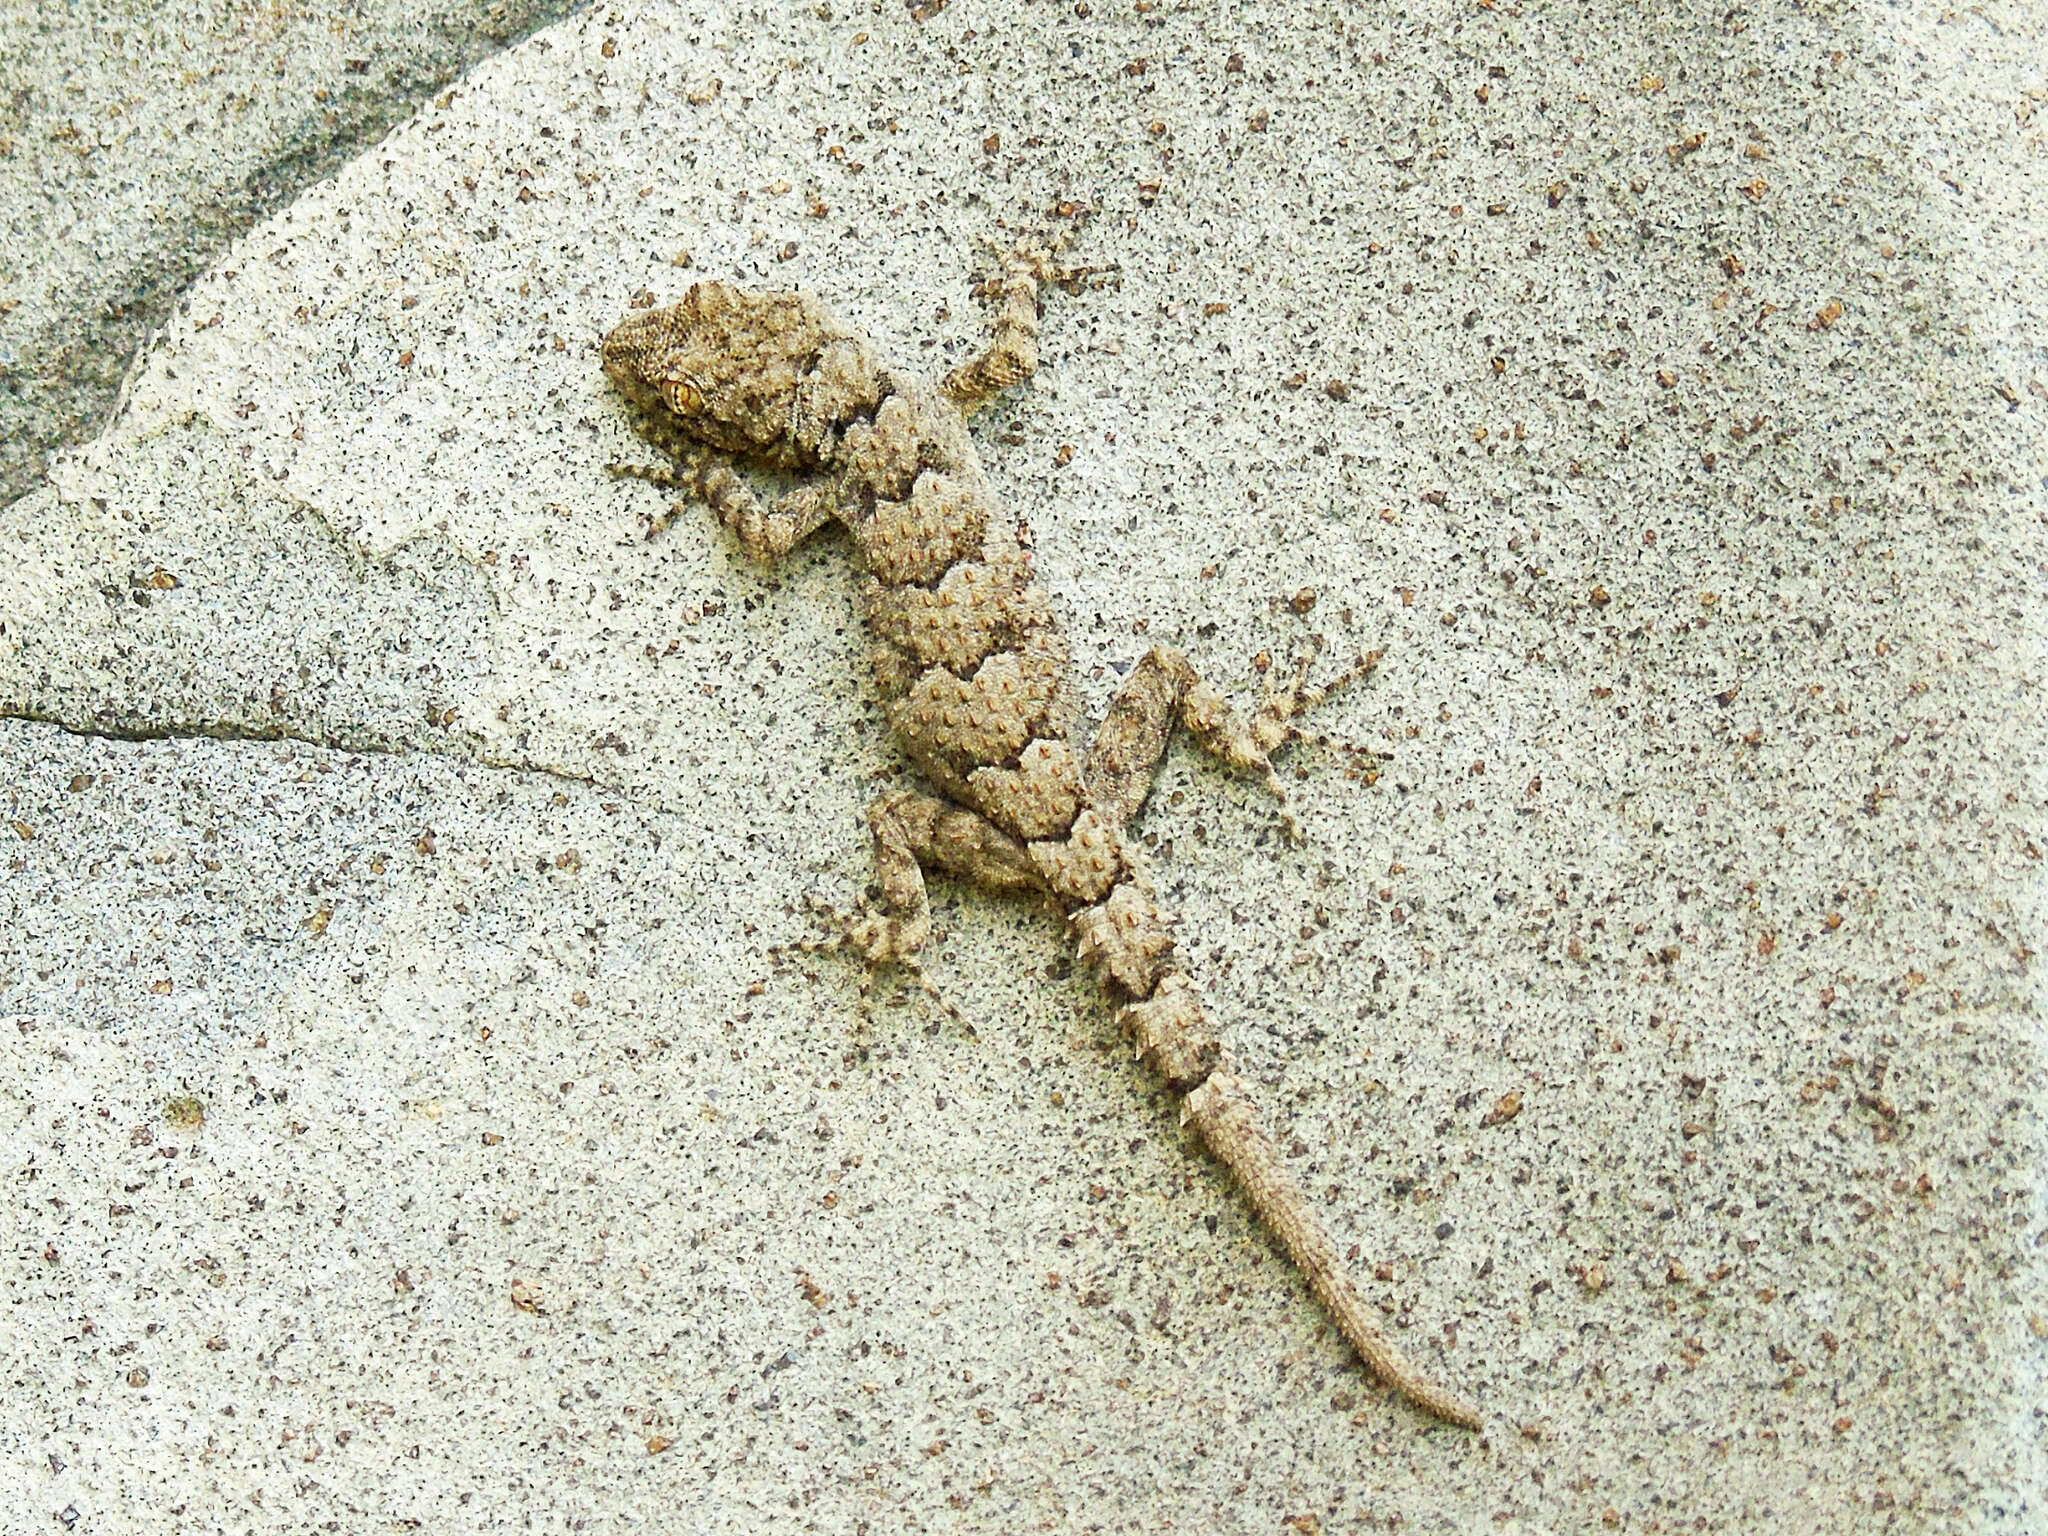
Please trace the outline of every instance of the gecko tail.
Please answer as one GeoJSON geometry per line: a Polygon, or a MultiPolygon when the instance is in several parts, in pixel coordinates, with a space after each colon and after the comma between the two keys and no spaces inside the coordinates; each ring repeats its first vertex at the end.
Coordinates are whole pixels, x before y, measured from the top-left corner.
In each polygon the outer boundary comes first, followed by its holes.
{"type": "Polygon", "coordinates": [[[1245,1084],[1227,1069],[1216,1033],[1194,990],[1173,959],[1174,942],[1164,915],[1133,879],[1120,880],[1103,903],[1074,915],[1079,957],[1114,994],[1129,999],[1119,1014],[1139,1053],[1185,1101],[1184,1121],[1192,1121],[1216,1155],[1233,1171],[1261,1218],[1282,1242],[1365,1365],[1376,1377],[1437,1418],[1476,1431],[1483,1425],[1479,1413],[1427,1379],[1385,1338],[1330,1236],[1290,1174],[1245,1084]]]}
{"type": "Polygon", "coordinates": [[[1382,1333],[1328,1233],[1285,1166],[1280,1149],[1260,1121],[1255,1103],[1242,1080],[1218,1070],[1187,1094],[1186,1113],[1215,1154],[1230,1167],[1263,1220],[1280,1239],[1338,1325],[1341,1332],[1374,1376],[1434,1417],[1474,1431],[1483,1427],[1479,1412],[1428,1379],[1402,1355],[1382,1333]]]}

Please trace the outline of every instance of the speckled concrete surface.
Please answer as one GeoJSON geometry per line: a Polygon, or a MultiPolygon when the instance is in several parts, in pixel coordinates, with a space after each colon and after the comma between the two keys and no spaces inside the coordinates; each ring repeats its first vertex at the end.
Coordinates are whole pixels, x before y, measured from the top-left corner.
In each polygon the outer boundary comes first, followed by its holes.
{"type": "Polygon", "coordinates": [[[2038,1008],[2044,425],[2041,12],[1813,9],[1262,11],[1255,26],[1176,12],[955,6],[847,15],[603,11],[534,38],[238,245],[195,287],[110,432],[0,517],[0,695],[11,712],[4,987],[10,1235],[0,1445],[35,1517],[87,1529],[505,1528],[919,1530],[2030,1530],[2043,1520],[2042,1068],[2038,1008]],[[1121,281],[1048,301],[1044,368],[980,428],[991,473],[1027,517],[1097,705],[1152,639],[1190,644],[1227,683],[1317,634],[1387,662],[1321,723],[1386,754],[1375,782],[1316,749],[1299,758],[1306,846],[1289,847],[1261,795],[1176,750],[1146,823],[1203,982],[1409,1348],[1495,1416],[1484,1438],[1433,1427],[1364,1382],[1215,1167],[1189,1151],[1042,917],[948,887],[932,970],[974,1032],[888,994],[865,1020],[849,966],[773,959],[814,888],[842,897],[867,878],[859,808],[898,771],[862,684],[848,573],[830,540],[764,575],[699,518],[640,542],[656,492],[599,473],[639,449],[595,369],[594,340],[636,294],[674,295],[697,273],[812,286],[901,355],[938,369],[973,344],[976,238],[1060,196],[1099,205],[1081,252],[1121,281]]]}
{"type": "Polygon", "coordinates": [[[105,423],[132,357],[184,288],[229,241],[385,131],[479,57],[569,10],[561,0],[367,0],[347,5],[283,6],[268,0],[209,0],[172,7],[132,0],[0,5],[0,502],[39,484],[48,450],[83,440],[105,423]]]}

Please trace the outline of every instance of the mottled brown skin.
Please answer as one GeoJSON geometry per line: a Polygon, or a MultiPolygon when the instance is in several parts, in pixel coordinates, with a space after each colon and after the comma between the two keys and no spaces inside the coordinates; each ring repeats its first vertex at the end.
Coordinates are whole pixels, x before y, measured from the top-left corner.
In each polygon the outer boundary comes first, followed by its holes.
{"type": "Polygon", "coordinates": [[[1036,368],[1037,288],[1049,275],[1050,251],[1020,246],[991,290],[997,302],[990,348],[936,388],[877,359],[868,338],[839,324],[809,295],[697,283],[678,305],[627,317],[604,339],[604,369],[640,412],[643,435],[676,458],[674,469],[623,471],[677,487],[708,505],[756,559],[774,560],[829,521],[846,528],[863,575],[860,598],[878,686],[897,739],[938,793],[894,792],[869,807],[883,906],[844,917],[838,938],[877,963],[914,965],[932,925],[922,871],[937,868],[991,890],[1038,894],[1069,913],[1084,960],[1115,999],[1144,1059],[1187,1101],[1184,1113],[1242,1184],[1372,1372],[1438,1418],[1476,1430],[1478,1414],[1418,1374],[1388,1343],[1224,1055],[1126,839],[1176,721],[1231,767],[1259,771],[1285,803],[1268,755],[1297,734],[1291,719],[1373,665],[1373,656],[1324,689],[1305,686],[1305,663],[1245,720],[1173,648],[1155,647],[1128,677],[1084,755],[1073,744],[1069,649],[1033,571],[1021,522],[997,510],[964,423],[967,412],[1036,368]],[[767,505],[733,471],[735,458],[801,476],[801,488],[767,505]]]}

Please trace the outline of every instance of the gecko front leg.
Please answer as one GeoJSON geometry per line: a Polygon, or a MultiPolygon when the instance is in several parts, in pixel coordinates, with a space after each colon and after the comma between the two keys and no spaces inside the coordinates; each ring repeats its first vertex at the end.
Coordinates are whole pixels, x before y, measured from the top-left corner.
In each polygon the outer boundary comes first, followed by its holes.
{"type": "Polygon", "coordinates": [[[703,503],[738,539],[749,556],[765,565],[780,559],[837,515],[829,484],[815,483],[797,488],[769,506],[747,485],[724,455],[700,445],[678,447],[673,466],[609,465],[613,475],[644,480],[684,494],[664,512],[648,519],[646,537],[650,541],[668,528],[693,500],[703,503]]]}
{"type": "Polygon", "coordinates": [[[1036,370],[1038,322],[1036,303],[1038,288],[1049,272],[1050,253],[1021,245],[1006,258],[1002,275],[989,283],[987,292],[1000,300],[991,326],[991,339],[983,352],[947,375],[942,385],[965,412],[971,412],[1004,389],[1027,378],[1036,370]]]}
{"type": "Polygon", "coordinates": [[[981,295],[991,302],[990,337],[982,353],[950,372],[941,385],[963,413],[971,414],[1003,390],[1032,376],[1038,364],[1038,292],[1048,283],[1076,284],[1108,269],[1086,266],[1062,271],[1053,262],[1074,235],[1072,225],[1022,239],[1003,256],[1000,273],[985,284],[981,295]]]}

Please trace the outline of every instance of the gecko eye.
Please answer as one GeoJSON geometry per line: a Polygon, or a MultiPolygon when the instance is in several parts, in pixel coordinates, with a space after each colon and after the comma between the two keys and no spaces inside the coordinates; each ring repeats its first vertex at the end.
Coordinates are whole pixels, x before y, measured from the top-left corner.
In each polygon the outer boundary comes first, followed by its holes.
{"type": "Polygon", "coordinates": [[[663,387],[663,399],[668,408],[678,416],[691,417],[698,415],[703,411],[705,403],[701,390],[687,378],[670,380],[663,387]]]}

